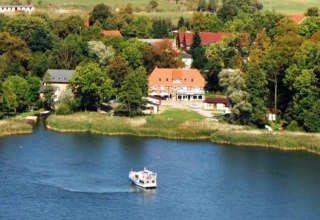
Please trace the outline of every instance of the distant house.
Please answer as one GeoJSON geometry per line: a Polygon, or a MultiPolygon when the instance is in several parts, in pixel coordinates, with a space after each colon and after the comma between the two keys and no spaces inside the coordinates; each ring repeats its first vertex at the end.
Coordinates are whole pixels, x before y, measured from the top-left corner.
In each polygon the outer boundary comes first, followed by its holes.
{"type": "Polygon", "coordinates": [[[0,13],[17,13],[21,12],[26,13],[32,13],[35,9],[36,8],[32,5],[0,5],[0,13]]]}
{"type": "Polygon", "coordinates": [[[191,101],[200,100],[204,100],[205,96],[204,88],[205,84],[205,79],[197,69],[183,69],[161,68],[155,68],[149,77],[149,82],[148,86],[149,90],[149,95],[155,96],[159,97],[164,100],[170,99],[175,100],[182,100],[191,101]]]}
{"type": "Polygon", "coordinates": [[[101,32],[102,35],[106,37],[122,37],[122,35],[120,31],[118,30],[105,30],[101,32]]]}
{"type": "MultiPolygon", "coordinates": [[[[220,41],[224,38],[227,37],[234,36],[235,34],[227,32],[216,32],[218,33],[210,32],[200,32],[199,35],[201,39],[202,46],[205,46],[211,43],[214,43],[220,41]]],[[[190,32],[179,32],[176,39],[177,45],[178,48],[181,49],[185,50],[189,50],[192,44],[193,40],[193,36],[194,34],[190,32]]]]}
{"type": "MultiPolygon", "coordinates": [[[[73,76],[75,72],[75,70],[66,70],[50,69],[47,71],[50,75],[50,84],[54,89],[54,101],[57,101],[59,98],[62,92],[66,91],[68,85],[70,80],[73,76]]],[[[41,89],[40,91],[40,96],[43,91],[41,89]]]]}
{"type": "Polygon", "coordinates": [[[230,113],[230,105],[229,100],[225,97],[222,97],[218,98],[206,98],[204,101],[204,106],[203,106],[205,110],[223,111],[225,113],[230,113]]]}
{"type": "Polygon", "coordinates": [[[185,68],[187,68],[187,69],[191,68],[191,67],[193,60],[191,55],[186,53],[182,53],[181,55],[181,59],[182,61],[185,65],[184,69],[185,68]]]}
{"type": "Polygon", "coordinates": [[[291,14],[287,16],[295,23],[299,25],[306,19],[306,16],[303,14],[291,14]]]}

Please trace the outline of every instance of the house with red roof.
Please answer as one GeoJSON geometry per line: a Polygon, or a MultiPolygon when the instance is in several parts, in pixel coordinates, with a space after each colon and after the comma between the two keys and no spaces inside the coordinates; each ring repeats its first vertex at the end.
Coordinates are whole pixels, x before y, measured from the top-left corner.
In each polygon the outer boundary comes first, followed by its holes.
{"type": "Polygon", "coordinates": [[[226,113],[230,113],[230,104],[229,100],[225,97],[216,97],[214,98],[207,98],[204,100],[204,104],[203,108],[206,110],[220,111],[226,114],[226,113]]]}
{"type": "Polygon", "coordinates": [[[205,96],[204,85],[205,87],[205,79],[197,69],[184,69],[162,68],[155,68],[149,77],[149,82],[148,86],[149,90],[149,95],[160,97],[162,99],[166,100],[170,99],[175,100],[184,100],[189,101],[204,100],[205,96]]]}
{"type": "Polygon", "coordinates": [[[120,31],[118,30],[105,30],[101,32],[102,35],[106,37],[122,37],[122,35],[120,31]]]}
{"type": "Polygon", "coordinates": [[[306,19],[306,16],[303,14],[292,14],[288,15],[291,20],[295,23],[299,25],[306,19]]]}
{"type": "MultiPolygon", "coordinates": [[[[235,34],[227,32],[215,32],[217,33],[211,32],[199,32],[199,35],[201,39],[202,46],[206,46],[211,43],[214,43],[220,41],[224,38],[227,37],[234,36],[235,34]]],[[[186,50],[190,49],[191,46],[193,41],[193,36],[194,34],[190,32],[179,32],[176,39],[177,45],[178,48],[181,49],[186,50]]]]}

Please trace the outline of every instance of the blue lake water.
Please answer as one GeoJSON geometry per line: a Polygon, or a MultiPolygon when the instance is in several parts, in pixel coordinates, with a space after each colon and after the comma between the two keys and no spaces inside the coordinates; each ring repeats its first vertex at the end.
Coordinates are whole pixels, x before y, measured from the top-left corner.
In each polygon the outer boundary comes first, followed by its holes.
{"type": "Polygon", "coordinates": [[[43,128],[37,128],[32,135],[15,136],[0,138],[0,219],[144,219],[320,219],[320,156],[299,152],[283,152],[275,150],[217,145],[209,142],[196,141],[192,142],[136,137],[119,136],[115,137],[87,134],[64,134],[48,131],[43,128]],[[158,188],[154,190],[143,190],[132,185],[128,179],[128,173],[131,169],[141,170],[144,166],[158,173],[158,188]]]}

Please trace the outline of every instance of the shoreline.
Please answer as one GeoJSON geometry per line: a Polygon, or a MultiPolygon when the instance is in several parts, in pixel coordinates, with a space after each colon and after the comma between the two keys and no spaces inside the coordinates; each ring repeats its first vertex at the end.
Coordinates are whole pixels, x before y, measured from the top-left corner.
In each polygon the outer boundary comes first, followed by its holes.
{"type": "Polygon", "coordinates": [[[33,130],[33,129],[32,125],[26,123],[24,119],[16,118],[9,118],[11,119],[6,119],[0,120],[0,137],[2,137],[18,135],[32,134],[33,130]]]}
{"type": "MultiPolygon", "coordinates": [[[[320,134],[314,133],[276,131],[271,133],[263,130],[254,129],[250,127],[226,124],[205,119],[204,117],[192,111],[177,109],[169,109],[160,114],[134,118],[114,117],[110,115],[95,113],[97,112],[80,112],[65,116],[57,115],[52,115],[47,118],[46,123],[47,130],[63,133],[88,133],[112,136],[129,136],[146,137],[185,141],[208,141],[219,144],[238,146],[242,146],[277,149],[283,151],[302,151],[315,154],[320,155],[320,134]]],[[[32,134],[33,128],[23,120],[18,118],[0,121],[0,137],[24,134],[32,134]]]]}
{"type": "MultiPolygon", "coordinates": [[[[162,135],[152,135],[144,134],[141,132],[137,133],[129,132],[101,132],[93,130],[88,130],[62,129],[54,128],[48,125],[46,126],[49,130],[61,133],[88,133],[104,135],[109,136],[133,136],[140,137],[161,138],[170,140],[191,141],[209,141],[212,143],[227,145],[231,145],[237,147],[250,147],[272,149],[283,151],[298,151],[310,153],[320,156],[320,152],[316,150],[309,149],[306,147],[282,147],[277,145],[271,144],[265,143],[267,144],[261,144],[255,143],[257,144],[246,142],[235,142],[224,140],[214,140],[213,141],[212,136],[214,136],[214,132],[211,136],[201,136],[194,138],[195,137],[190,138],[182,137],[183,136],[177,137],[168,136],[162,135]]],[[[256,134],[253,134],[252,137],[256,136],[256,134]]],[[[229,133],[232,134],[232,132],[229,133]]]]}

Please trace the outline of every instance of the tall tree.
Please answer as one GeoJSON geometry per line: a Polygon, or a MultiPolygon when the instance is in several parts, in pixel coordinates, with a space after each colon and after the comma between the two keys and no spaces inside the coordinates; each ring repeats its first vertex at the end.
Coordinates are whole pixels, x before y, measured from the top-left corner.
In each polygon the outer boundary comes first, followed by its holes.
{"type": "Polygon", "coordinates": [[[127,60],[121,56],[119,55],[117,55],[111,60],[109,65],[108,67],[108,71],[110,75],[110,77],[113,81],[114,83],[114,87],[118,90],[120,89],[128,72],[129,64],[127,60]]]}
{"type": "Polygon", "coordinates": [[[183,65],[181,60],[177,51],[173,49],[173,47],[171,41],[167,39],[166,39],[161,42],[158,43],[151,47],[147,48],[146,48],[144,57],[148,72],[152,71],[155,67],[166,68],[173,68],[180,67],[183,65]]]}
{"type": "Polygon", "coordinates": [[[159,39],[165,38],[169,36],[169,31],[171,24],[170,20],[159,18],[161,19],[157,19],[153,20],[153,37],[156,38],[161,38],[159,39]]]}
{"type": "Polygon", "coordinates": [[[137,76],[137,72],[135,71],[130,71],[126,77],[119,94],[119,100],[125,103],[126,110],[128,115],[130,116],[134,116],[141,115],[141,108],[144,103],[143,96],[143,94],[139,80],[139,76],[137,76]]]}
{"type": "Polygon", "coordinates": [[[245,91],[246,87],[244,79],[243,79],[239,70],[227,69],[223,69],[219,74],[219,81],[220,85],[224,88],[227,96],[231,103],[232,109],[232,120],[237,123],[242,124],[248,124],[250,121],[251,116],[252,112],[252,107],[250,103],[249,102],[249,94],[245,91]]]}
{"type": "Polygon", "coordinates": [[[4,82],[2,86],[3,88],[3,94],[5,106],[8,111],[20,112],[26,110],[28,106],[28,97],[29,91],[30,89],[28,84],[26,80],[23,78],[19,76],[9,76],[4,82]]]}
{"type": "Polygon", "coordinates": [[[109,78],[108,74],[101,69],[98,64],[93,63],[89,63],[84,65],[76,67],[76,71],[73,77],[70,81],[70,87],[75,95],[76,98],[80,100],[81,108],[87,110],[96,110],[102,102],[108,102],[114,94],[113,85],[113,81],[109,78]]]}
{"type": "Polygon", "coordinates": [[[99,4],[95,6],[90,14],[90,16],[89,20],[90,26],[94,24],[103,24],[104,20],[112,16],[111,8],[108,6],[104,4],[99,4]]]}

